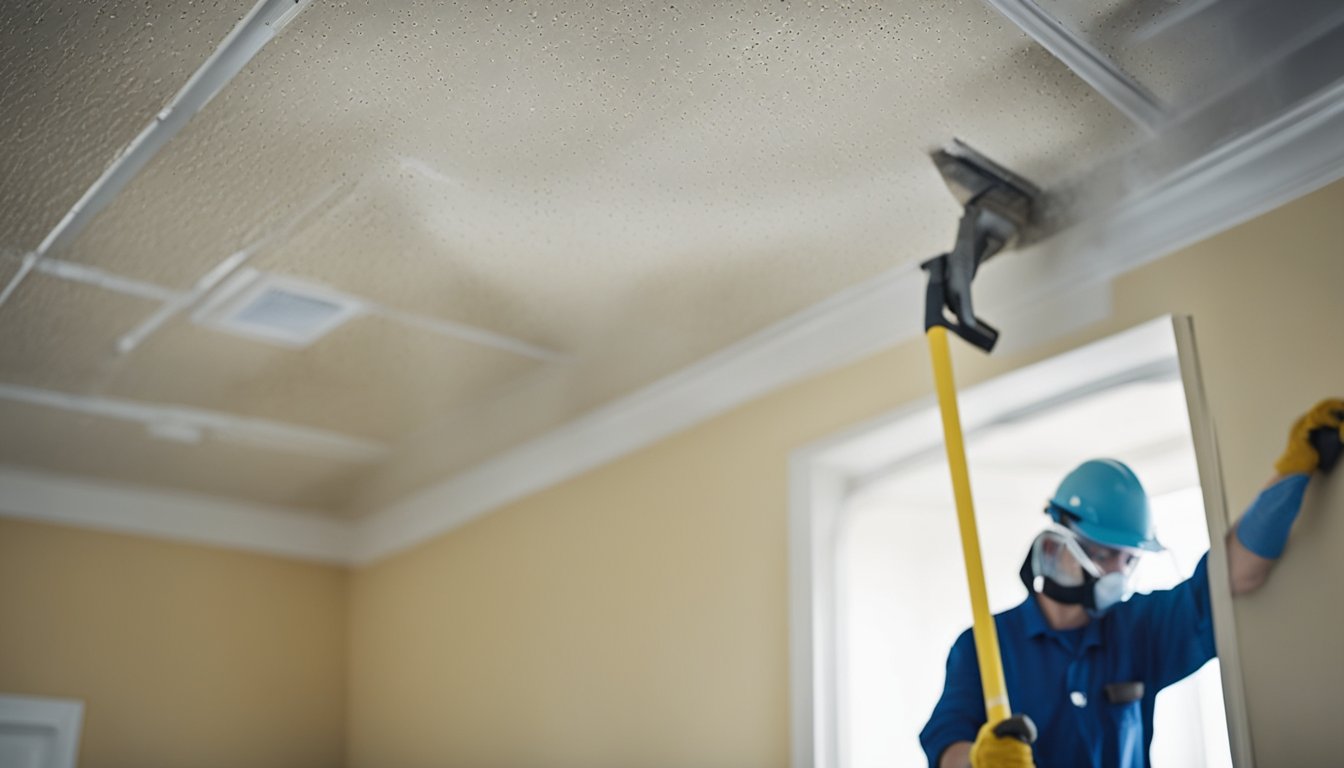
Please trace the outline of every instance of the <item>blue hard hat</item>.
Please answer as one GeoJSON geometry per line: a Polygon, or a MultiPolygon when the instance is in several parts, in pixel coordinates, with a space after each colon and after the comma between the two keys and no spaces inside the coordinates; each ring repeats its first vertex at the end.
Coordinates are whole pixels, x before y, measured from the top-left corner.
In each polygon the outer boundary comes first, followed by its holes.
{"type": "Polygon", "coordinates": [[[1124,463],[1111,459],[1095,459],[1084,462],[1068,474],[1060,484],[1047,509],[1057,522],[1068,524],[1084,536],[1106,546],[1157,551],[1164,549],[1154,535],[1147,496],[1135,473],[1124,463]]]}

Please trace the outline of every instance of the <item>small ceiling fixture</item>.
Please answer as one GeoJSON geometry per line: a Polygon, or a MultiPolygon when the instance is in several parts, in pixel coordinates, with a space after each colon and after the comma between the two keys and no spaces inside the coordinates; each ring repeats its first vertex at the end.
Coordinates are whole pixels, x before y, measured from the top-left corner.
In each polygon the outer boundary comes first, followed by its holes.
{"type": "Polygon", "coordinates": [[[346,321],[364,311],[362,303],[356,298],[295,278],[265,273],[244,267],[219,286],[192,315],[192,320],[200,325],[292,348],[305,348],[346,321]]]}

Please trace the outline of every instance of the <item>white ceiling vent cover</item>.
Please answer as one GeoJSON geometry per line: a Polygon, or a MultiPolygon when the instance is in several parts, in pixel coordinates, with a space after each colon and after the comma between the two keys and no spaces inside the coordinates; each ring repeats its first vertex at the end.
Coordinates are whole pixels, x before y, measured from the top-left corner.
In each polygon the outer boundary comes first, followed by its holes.
{"type": "Polygon", "coordinates": [[[293,348],[306,347],[363,310],[361,302],[356,298],[295,278],[263,273],[251,268],[244,268],[224,282],[192,315],[193,321],[215,329],[293,348]]]}

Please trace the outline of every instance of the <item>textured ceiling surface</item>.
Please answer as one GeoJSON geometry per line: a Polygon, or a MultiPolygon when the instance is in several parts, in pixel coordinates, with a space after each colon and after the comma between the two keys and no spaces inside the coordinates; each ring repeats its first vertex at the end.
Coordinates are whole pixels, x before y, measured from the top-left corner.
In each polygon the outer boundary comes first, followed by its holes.
{"type": "Polygon", "coordinates": [[[46,234],[107,165],[193,73],[248,10],[248,0],[219,0],[193,3],[146,2],[7,2],[0,23],[0,229],[0,248],[31,248],[46,234]]]}
{"type": "MultiPolygon", "coordinates": [[[[6,444],[4,462],[351,514],[464,468],[684,367],[864,279],[946,249],[958,213],[926,155],[953,135],[1045,186],[1091,164],[1133,138],[1128,123],[1057,62],[980,2],[674,4],[313,2],[188,124],[71,244],[48,258],[185,294],[231,254],[246,251],[248,267],[315,283],[375,306],[304,350],[292,350],[222,333],[191,322],[196,295],[124,354],[115,344],[160,309],[158,302],[35,274],[0,309],[0,383],[150,405],[182,406],[373,441],[389,450],[382,465],[279,452],[263,461],[205,442],[169,447],[133,426],[31,405],[0,410],[0,429],[31,438],[6,444]],[[556,353],[541,360],[426,326],[464,325],[556,353]]],[[[248,10],[247,4],[153,2],[24,6],[0,20],[0,275],[7,276],[248,10]]]]}

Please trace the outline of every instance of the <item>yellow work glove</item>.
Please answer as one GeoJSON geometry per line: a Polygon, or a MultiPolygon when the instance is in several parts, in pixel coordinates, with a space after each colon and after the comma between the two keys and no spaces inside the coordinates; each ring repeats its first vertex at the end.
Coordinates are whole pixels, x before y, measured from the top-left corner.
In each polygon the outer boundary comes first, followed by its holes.
{"type": "Polygon", "coordinates": [[[1035,739],[1035,727],[1026,716],[1020,715],[1013,718],[983,725],[980,729],[970,751],[970,761],[972,768],[1034,768],[1033,752],[1029,743],[1035,739]],[[1023,722],[1029,734],[1022,734],[1023,722]]]}
{"type": "Polygon", "coordinates": [[[1311,443],[1310,435],[1314,431],[1322,428],[1338,430],[1344,439],[1344,426],[1340,426],[1344,418],[1344,399],[1330,398],[1321,401],[1295,422],[1291,430],[1288,445],[1285,451],[1275,464],[1275,470],[1280,475],[1303,473],[1310,473],[1316,469],[1321,457],[1311,443]]]}

